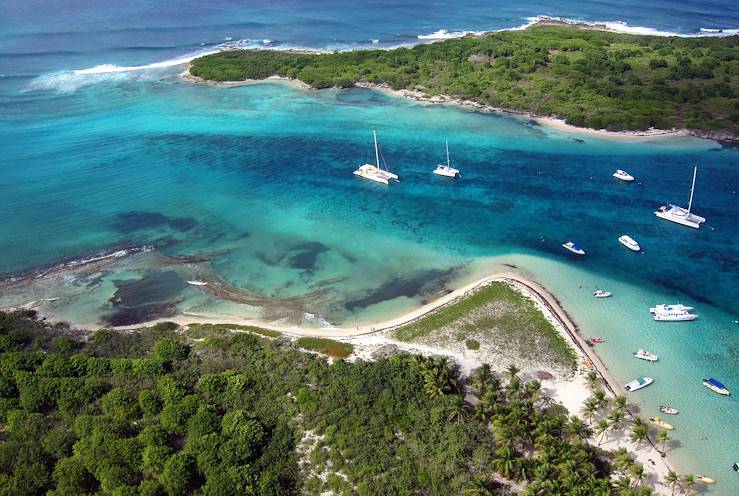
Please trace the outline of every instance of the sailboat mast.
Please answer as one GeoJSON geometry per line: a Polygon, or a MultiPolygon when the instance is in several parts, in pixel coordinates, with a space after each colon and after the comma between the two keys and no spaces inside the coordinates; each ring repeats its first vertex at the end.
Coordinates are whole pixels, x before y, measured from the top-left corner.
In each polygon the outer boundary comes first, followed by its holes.
{"type": "Polygon", "coordinates": [[[448,140],[444,140],[446,141],[446,147],[447,163],[447,167],[450,167],[449,148],[448,150],[448,140]]]}
{"type": "Polygon", "coordinates": [[[695,166],[694,169],[694,173],[690,192],[690,196],[687,211],[689,214],[691,209],[693,196],[697,172],[697,166],[695,166]]]}
{"type": "Polygon", "coordinates": [[[378,170],[380,168],[379,159],[379,155],[377,141],[376,134],[376,130],[373,130],[374,141],[376,157],[376,166],[378,170]]]}

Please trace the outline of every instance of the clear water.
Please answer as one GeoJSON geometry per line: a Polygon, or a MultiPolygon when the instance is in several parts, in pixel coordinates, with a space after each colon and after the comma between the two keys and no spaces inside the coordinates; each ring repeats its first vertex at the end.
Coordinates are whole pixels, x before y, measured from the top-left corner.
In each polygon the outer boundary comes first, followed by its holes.
{"type": "Polygon", "coordinates": [[[228,37],[264,45],[330,48],[413,43],[418,34],[513,27],[538,14],[604,21],[621,19],[631,25],[690,34],[702,28],[739,28],[739,11],[733,1],[676,5],[659,1],[608,5],[598,2],[492,4],[471,1],[450,10],[437,1],[401,5],[364,2],[348,13],[339,2],[272,2],[243,4],[221,1],[153,5],[148,2],[108,3],[0,2],[0,192],[0,275],[0,307],[47,298],[42,310],[55,317],[93,325],[106,318],[135,321],[175,311],[276,319],[316,326],[373,322],[406,311],[420,302],[489,271],[514,265],[552,290],[585,332],[607,338],[597,351],[622,383],[641,373],[655,378],[654,386],[634,394],[646,415],[665,402],[678,407],[673,456],[679,470],[708,473],[720,481],[710,494],[734,494],[738,414],[735,396],[723,399],[700,386],[703,376],[713,376],[739,392],[739,290],[738,151],[710,141],[678,138],[631,143],[558,133],[513,117],[472,112],[449,106],[426,106],[367,90],[306,92],[280,82],[225,89],[192,85],[176,77],[189,54],[213,49],[228,37]],[[709,221],[698,231],[657,220],[651,211],[666,201],[686,203],[693,164],[700,165],[694,210],[709,221]],[[376,127],[386,160],[403,180],[386,188],[354,178],[350,171],[373,157],[371,130],[376,127]],[[15,284],[8,277],[124,248],[154,246],[90,270],[63,270],[15,284]],[[654,323],[646,310],[655,303],[693,303],[702,317],[693,323],[654,323]],[[464,179],[454,182],[429,173],[443,159],[445,138],[464,179]],[[589,252],[584,259],[569,258],[560,244],[573,238],[589,252]],[[185,281],[203,279],[229,293],[219,299],[185,281]],[[626,233],[640,241],[645,253],[635,255],[615,240],[626,233]],[[640,346],[660,354],[660,363],[648,364],[630,356],[640,346]],[[638,177],[634,184],[617,183],[609,174],[622,167],[638,177]],[[597,286],[615,292],[610,300],[594,300],[590,294],[597,286]]]}

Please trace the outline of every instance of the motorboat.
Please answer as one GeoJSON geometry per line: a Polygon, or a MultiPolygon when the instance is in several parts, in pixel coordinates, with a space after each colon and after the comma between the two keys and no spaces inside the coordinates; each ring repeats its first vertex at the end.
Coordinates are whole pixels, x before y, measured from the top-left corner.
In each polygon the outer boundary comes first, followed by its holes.
{"type": "Polygon", "coordinates": [[[675,415],[679,414],[679,411],[672,407],[663,405],[659,407],[659,411],[662,413],[666,414],[675,415]]]}
{"type": "Polygon", "coordinates": [[[658,360],[658,356],[655,354],[651,353],[648,351],[641,349],[640,349],[633,353],[633,354],[635,358],[641,359],[646,361],[655,362],[658,360]]]}
{"type": "Polygon", "coordinates": [[[607,298],[613,295],[611,294],[613,293],[606,291],[601,290],[598,290],[594,291],[593,296],[596,298],[607,298]]]}
{"type": "Polygon", "coordinates": [[[665,430],[674,430],[674,426],[671,424],[665,421],[660,417],[658,416],[653,416],[655,417],[650,417],[649,420],[655,426],[665,430]]]}
{"type": "Polygon", "coordinates": [[[620,169],[618,169],[613,173],[613,177],[621,180],[626,182],[630,182],[634,181],[634,177],[625,171],[620,169]]]}
{"type": "Polygon", "coordinates": [[[187,283],[191,285],[198,286],[205,286],[209,283],[203,281],[195,280],[188,280],[187,283]]]}
{"type": "Polygon", "coordinates": [[[368,164],[362,165],[352,173],[359,177],[383,184],[388,185],[390,180],[400,181],[398,175],[388,171],[386,164],[384,170],[380,165],[379,154],[379,150],[377,142],[376,131],[373,130],[374,143],[375,149],[376,161],[376,165],[368,164]]]}
{"type": "Polygon", "coordinates": [[[454,178],[461,177],[460,172],[458,169],[451,167],[450,160],[448,141],[446,143],[446,157],[447,161],[446,165],[441,164],[436,166],[435,170],[432,173],[442,176],[454,178]]]}
{"type": "Polygon", "coordinates": [[[727,396],[730,395],[730,391],[720,382],[713,378],[703,379],[703,385],[709,389],[721,395],[727,396]]]}
{"type": "Polygon", "coordinates": [[[585,255],[585,251],[578,245],[575,243],[570,241],[563,244],[562,246],[569,251],[580,256],[585,255]]]}
{"type": "Polygon", "coordinates": [[[653,378],[649,377],[639,377],[626,384],[624,387],[626,391],[631,392],[641,389],[653,383],[653,378]]]}
{"type": "Polygon", "coordinates": [[[605,339],[604,338],[596,337],[592,337],[587,341],[591,344],[595,344],[604,343],[605,341],[605,339]]]}
{"type": "Polygon", "coordinates": [[[701,474],[696,477],[696,481],[706,484],[714,484],[716,483],[715,479],[709,477],[703,474],[701,474]]]}
{"type": "Polygon", "coordinates": [[[700,227],[700,224],[704,223],[706,219],[691,212],[692,202],[697,172],[697,167],[695,167],[688,205],[687,209],[675,205],[667,204],[660,207],[653,213],[658,217],[678,224],[697,229],[700,227]]]}
{"type": "Polygon", "coordinates": [[[640,246],[634,239],[627,235],[623,235],[618,238],[618,241],[629,249],[636,252],[640,252],[640,246]]]}
{"type": "Polygon", "coordinates": [[[653,319],[656,321],[690,321],[695,320],[699,316],[689,312],[694,308],[685,306],[677,304],[679,305],[660,305],[650,308],[650,311],[653,315],[653,319]]]}
{"type": "Polygon", "coordinates": [[[733,464],[732,467],[735,472],[739,472],[739,462],[737,462],[733,464]]]}

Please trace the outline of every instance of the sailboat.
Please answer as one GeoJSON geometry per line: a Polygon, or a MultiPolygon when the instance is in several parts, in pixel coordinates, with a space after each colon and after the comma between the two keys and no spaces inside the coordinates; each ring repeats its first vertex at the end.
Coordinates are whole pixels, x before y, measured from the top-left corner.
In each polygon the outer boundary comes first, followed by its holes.
{"type": "Polygon", "coordinates": [[[389,180],[394,180],[399,181],[399,177],[395,174],[388,171],[386,166],[385,170],[380,167],[379,152],[377,141],[376,132],[377,131],[373,130],[374,141],[376,160],[376,165],[368,164],[364,164],[352,173],[355,175],[362,178],[371,180],[383,184],[389,184],[389,180]]]}
{"type": "Polygon", "coordinates": [[[450,162],[449,149],[448,145],[448,141],[446,141],[446,151],[447,165],[437,165],[433,173],[442,176],[455,178],[457,177],[461,177],[460,172],[458,169],[451,167],[450,162]]]}
{"type": "Polygon", "coordinates": [[[674,205],[669,204],[661,206],[658,210],[654,212],[657,217],[686,226],[698,229],[701,224],[705,222],[705,218],[699,216],[695,214],[691,213],[692,202],[696,178],[697,172],[697,167],[694,167],[694,172],[689,201],[687,209],[674,205]]]}

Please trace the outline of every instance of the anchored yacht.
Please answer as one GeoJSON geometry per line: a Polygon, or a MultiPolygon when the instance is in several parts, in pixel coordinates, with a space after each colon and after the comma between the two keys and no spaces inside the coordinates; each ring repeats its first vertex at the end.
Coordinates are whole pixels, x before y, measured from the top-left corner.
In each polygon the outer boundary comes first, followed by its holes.
{"type": "Polygon", "coordinates": [[[619,169],[614,172],[612,176],[616,178],[626,182],[630,182],[634,181],[634,177],[626,172],[626,171],[619,169]]]}
{"type": "Polygon", "coordinates": [[[640,246],[634,239],[627,235],[623,235],[618,238],[619,242],[628,248],[633,251],[640,252],[640,246]]]}
{"type": "Polygon", "coordinates": [[[715,379],[711,378],[703,379],[703,385],[709,389],[721,395],[727,396],[731,394],[727,387],[715,379]]]}
{"type": "Polygon", "coordinates": [[[447,161],[446,165],[437,165],[433,173],[442,176],[454,178],[461,177],[460,171],[458,169],[451,167],[450,162],[450,157],[449,152],[448,141],[446,141],[446,157],[447,161]]]}
{"type": "Polygon", "coordinates": [[[657,211],[654,212],[657,217],[686,226],[697,229],[700,227],[700,224],[704,223],[706,219],[691,212],[692,202],[696,178],[697,172],[697,167],[694,167],[694,173],[690,193],[689,201],[687,209],[674,205],[669,204],[659,207],[657,211]]]}
{"type": "Polygon", "coordinates": [[[606,291],[601,290],[598,290],[594,291],[593,296],[596,298],[607,298],[613,295],[611,294],[613,293],[606,291]]]}
{"type": "Polygon", "coordinates": [[[641,389],[649,385],[653,382],[653,378],[649,377],[640,377],[628,383],[624,387],[626,391],[631,392],[641,389]]]}
{"type": "Polygon", "coordinates": [[[658,360],[658,356],[655,354],[651,353],[648,351],[641,349],[637,350],[639,351],[633,353],[634,357],[641,359],[646,361],[655,362],[658,360]]]}
{"type": "Polygon", "coordinates": [[[690,312],[694,307],[685,306],[680,304],[672,305],[667,305],[661,304],[651,308],[650,311],[653,315],[654,321],[690,321],[694,320],[699,316],[690,312]]]}
{"type": "Polygon", "coordinates": [[[563,244],[562,246],[569,251],[575,254],[580,255],[585,255],[585,251],[578,245],[575,243],[570,241],[563,244]]]}
{"type": "Polygon", "coordinates": [[[661,405],[659,408],[659,412],[667,414],[674,415],[680,414],[678,410],[670,406],[661,405]]]}
{"type": "Polygon", "coordinates": [[[376,135],[376,131],[373,130],[374,142],[376,158],[376,165],[368,164],[363,165],[353,172],[353,174],[359,177],[383,184],[389,184],[389,180],[399,181],[399,177],[395,174],[388,171],[386,166],[384,170],[380,167],[379,152],[376,135]]]}

